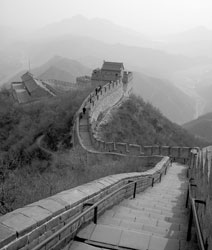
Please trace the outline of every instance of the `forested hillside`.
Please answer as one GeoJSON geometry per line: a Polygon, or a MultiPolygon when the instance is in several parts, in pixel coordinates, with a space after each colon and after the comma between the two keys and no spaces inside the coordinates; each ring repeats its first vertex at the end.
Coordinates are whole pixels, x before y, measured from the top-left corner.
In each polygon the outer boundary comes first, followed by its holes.
{"type": "Polygon", "coordinates": [[[109,141],[118,141],[134,143],[142,145],[157,145],[180,146],[198,146],[205,145],[206,141],[195,139],[196,138],[178,125],[172,122],[162,115],[160,111],[148,103],[144,102],[142,98],[134,96],[131,96],[115,113],[109,123],[101,126],[101,131],[102,131],[104,140],[109,141]]]}
{"type": "Polygon", "coordinates": [[[66,94],[53,98],[48,99],[35,103],[21,106],[13,102],[12,98],[8,90],[4,90],[0,92],[0,190],[0,213],[4,213],[40,198],[50,195],[49,192],[50,183],[45,180],[51,180],[53,173],[58,170],[53,171],[52,167],[53,161],[49,154],[42,151],[37,145],[36,140],[40,135],[44,134],[49,147],[53,150],[71,148],[70,144],[71,140],[70,131],[72,127],[74,114],[90,91],[90,90],[66,92],[66,94]],[[45,176],[48,172],[48,177],[45,176]],[[41,192],[40,188],[44,189],[41,192]]]}
{"type": "Polygon", "coordinates": [[[69,134],[71,128],[73,124],[73,116],[90,90],[86,91],[77,91],[69,92],[60,96],[24,106],[20,106],[14,103],[11,99],[9,91],[4,91],[0,92],[0,139],[1,143],[0,148],[1,153],[6,157],[8,164],[12,167],[20,167],[30,163],[35,159],[33,158],[39,159],[40,155],[36,146],[34,143],[36,138],[41,134],[45,134],[50,148],[56,151],[59,140],[60,141],[66,142],[66,138],[69,134]]]}

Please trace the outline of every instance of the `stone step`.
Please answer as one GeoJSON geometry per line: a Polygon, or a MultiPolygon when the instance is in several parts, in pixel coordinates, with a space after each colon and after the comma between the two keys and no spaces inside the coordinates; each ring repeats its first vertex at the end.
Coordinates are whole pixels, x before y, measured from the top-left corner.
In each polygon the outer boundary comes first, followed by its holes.
{"type": "Polygon", "coordinates": [[[106,225],[118,228],[125,230],[135,231],[137,232],[150,233],[153,235],[162,236],[166,238],[175,239],[186,239],[186,232],[183,228],[183,231],[180,231],[180,226],[177,224],[170,224],[170,225],[169,229],[166,225],[166,227],[159,226],[157,220],[156,222],[151,224],[148,220],[146,222],[142,223],[134,222],[130,222],[125,220],[117,219],[110,217],[104,216],[106,217],[103,217],[98,220],[98,224],[102,225],[106,225]]]}
{"type": "Polygon", "coordinates": [[[183,217],[187,217],[188,213],[187,214],[187,210],[175,210],[177,211],[163,209],[155,207],[152,207],[142,206],[142,204],[139,206],[133,206],[133,204],[131,203],[129,203],[128,207],[121,204],[114,206],[114,209],[121,211],[130,211],[130,213],[134,213],[138,214],[140,213],[147,212],[159,214],[167,216],[175,217],[179,217],[179,218],[183,217]]]}
{"type": "Polygon", "coordinates": [[[186,199],[178,200],[165,199],[161,199],[154,197],[143,197],[143,198],[135,196],[137,197],[134,200],[138,202],[140,204],[142,204],[142,202],[146,203],[151,202],[149,203],[160,204],[165,206],[178,207],[182,207],[184,206],[185,208],[186,199]]]}
{"type": "Polygon", "coordinates": [[[90,134],[87,132],[80,132],[80,136],[82,140],[83,144],[87,146],[87,145],[91,145],[90,134]]]}
{"type": "MultiPolygon", "coordinates": [[[[150,189],[143,192],[142,196],[147,196],[147,197],[151,195],[152,196],[160,197],[164,197],[168,199],[175,197],[176,198],[181,197],[185,197],[187,193],[187,192],[177,192],[173,191],[175,192],[168,191],[170,192],[162,191],[161,190],[159,191],[155,190],[155,188],[151,189],[150,189]]],[[[141,194],[140,195],[141,197],[141,194]]]]}
{"type": "Polygon", "coordinates": [[[162,219],[165,218],[165,219],[170,218],[175,218],[183,221],[184,220],[188,221],[187,220],[187,216],[186,216],[182,214],[176,213],[172,213],[160,210],[148,208],[144,210],[141,210],[129,208],[121,206],[115,206],[111,209],[114,213],[114,217],[117,213],[125,215],[139,216],[137,217],[142,216],[140,217],[146,216],[154,218],[162,219]]]}
{"type": "Polygon", "coordinates": [[[104,215],[98,219],[98,223],[102,223],[106,225],[128,225],[128,222],[131,228],[131,225],[135,225],[132,227],[136,227],[140,228],[142,225],[146,224],[157,227],[162,228],[166,230],[172,230],[185,232],[187,231],[187,227],[184,227],[184,225],[175,223],[166,222],[154,219],[148,218],[143,218],[143,220],[139,222],[137,222],[133,220],[122,218],[118,218],[112,217],[109,215],[106,214],[104,215]]]}
{"type": "Polygon", "coordinates": [[[87,125],[80,125],[79,129],[80,133],[83,132],[89,132],[89,126],[87,125]]]}
{"type": "Polygon", "coordinates": [[[144,195],[143,197],[139,196],[136,196],[136,200],[145,201],[163,202],[167,203],[171,203],[180,204],[185,203],[186,199],[186,196],[182,196],[176,197],[173,196],[172,198],[170,197],[161,196],[157,195],[144,195]]]}
{"type": "Polygon", "coordinates": [[[174,211],[162,209],[156,207],[134,206],[131,204],[130,204],[127,206],[125,206],[121,204],[119,204],[117,209],[116,207],[112,208],[117,211],[125,211],[133,214],[137,214],[145,212],[150,213],[154,213],[163,215],[172,217],[181,218],[183,217],[184,218],[188,216],[188,212],[185,210],[183,210],[179,212],[179,210],[174,211]]]}
{"type": "Polygon", "coordinates": [[[92,146],[90,141],[86,140],[82,140],[84,145],[84,146],[89,147],[87,146],[92,146]]]}
{"type": "Polygon", "coordinates": [[[180,193],[182,194],[178,193],[179,194],[174,193],[170,194],[172,193],[159,192],[161,193],[154,192],[155,189],[152,189],[151,192],[144,192],[143,194],[139,194],[138,197],[142,197],[141,196],[144,198],[149,197],[155,197],[159,199],[175,200],[180,199],[181,199],[181,200],[186,198],[187,193],[180,193]]]}
{"type": "Polygon", "coordinates": [[[124,200],[123,203],[125,202],[127,204],[132,204],[139,207],[140,206],[146,205],[155,206],[163,207],[165,209],[172,209],[174,208],[178,210],[185,210],[185,201],[181,203],[177,204],[172,202],[160,201],[156,201],[153,199],[143,199],[145,200],[138,199],[135,199],[131,200],[124,200]]]}
{"type": "Polygon", "coordinates": [[[185,218],[182,218],[172,217],[155,213],[149,212],[143,212],[134,213],[122,212],[111,210],[109,210],[105,212],[108,213],[113,217],[118,218],[119,218],[131,221],[142,222],[143,220],[148,218],[157,220],[164,221],[172,223],[185,224],[186,226],[188,222],[187,220],[189,219],[185,218]],[[112,216],[111,214],[112,212],[112,216]]]}
{"type": "Polygon", "coordinates": [[[85,118],[83,118],[80,120],[79,127],[83,125],[88,125],[88,120],[85,118]]]}
{"type": "Polygon", "coordinates": [[[91,141],[87,138],[82,138],[83,144],[88,146],[91,145],[91,141]]]}
{"type": "MultiPolygon", "coordinates": [[[[174,179],[172,179],[168,178],[170,179],[166,179],[164,180],[163,178],[163,182],[160,183],[160,189],[154,191],[158,192],[162,192],[169,193],[169,192],[174,193],[172,192],[177,193],[182,193],[186,191],[188,187],[187,180],[186,178],[183,182],[184,182],[184,183],[177,181],[179,182],[174,181],[174,179]],[[173,185],[174,184],[173,186],[170,186],[170,181],[171,181],[173,185]],[[166,188],[169,187],[169,189],[166,188]]],[[[150,189],[151,190],[147,190],[144,192],[148,192],[152,190],[150,189]]]]}
{"type": "Polygon", "coordinates": [[[99,247],[103,247],[111,249],[118,249],[117,247],[130,249],[151,250],[180,250],[180,245],[182,240],[166,238],[158,235],[153,235],[152,233],[142,232],[138,232],[130,230],[127,230],[110,226],[97,224],[98,225],[90,224],[79,232],[77,236],[79,239],[84,240],[85,243],[93,245],[99,247]]]}
{"type": "Polygon", "coordinates": [[[86,142],[90,142],[91,141],[90,138],[89,134],[84,132],[82,136],[81,135],[82,140],[86,142]]]}
{"type": "Polygon", "coordinates": [[[72,242],[63,249],[64,250],[102,250],[102,248],[92,246],[82,242],[72,241],[74,242],[72,242]]]}
{"type": "MultiPolygon", "coordinates": [[[[152,189],[151,189],[144,191],[143,195],[148,197],[148,196],[152,195],[153,196],[164,197],[168,199],[170,199],[174,197],[175,199],[177,198],[186,197],[187,191],[186,189],[186,191],[182,191],[178,193],[179,192],[173,191],[175,192],[168,191],[170,192],[162,191],[160,189],[160,192],[155,190],[153,187],[152,189]],[[157,192],[154,192],[155,191],[157,192]]],[[[168,187],[167,188],[168,190],[168,187]]]]}
{"type": "Polygon", "coordinates": [[[171,191],[160,190],[162,189],[159,190],[161,191],[153,189],[149,189],[143,192],[142,196],[147,196],[151,195],[161,197],[171,198],[174,197],[176,198],[181,197],[185,197],[187,193],[186,191],[188,190],[182,192],[182,191],[177,192],[174,190],[173,192],[171,191]]]}
{"type": "Polygon", "coordinates": [[[94,249],[89,247],[95,247],[98,249],[115,249],[160,250],[197,250],[198,248],[194,240],[190,242],[185,241],[187,232],[188,222],[188,212],[185,207],[187,184],[184,178],[179,173],[184,169],[179,165],[173,164],[173,167],[169,170],[167,175],[163,177],[163,181],[155,184],[153,188],[150,188],[140,194],[136,194],[136,199],[126,199],[119,204],[113,207],[98,218],[97,225],[92,223],[80,230],[75,240],[83,241],[88,246],[86,249],[83,244],[82,248],[69,248],[72,250],[85,249],[92,250],[94,249]]]}
{"type": "Polygon", "coordinates": [[[169,212],[183,213],[181,214],[187,215],[188,213],[188,212],[183,206],[179,206],[177,207],[174,205],[171,206],[171,205],[166,206],[162,204],[160,204],[153,202],[142,202],[138,203],[137,201],[131,200],[124,200],[118,205],[122,206],[135,209],[141,209],[141,210],[145,208],[150,208],[157,209],[169,212]]]}

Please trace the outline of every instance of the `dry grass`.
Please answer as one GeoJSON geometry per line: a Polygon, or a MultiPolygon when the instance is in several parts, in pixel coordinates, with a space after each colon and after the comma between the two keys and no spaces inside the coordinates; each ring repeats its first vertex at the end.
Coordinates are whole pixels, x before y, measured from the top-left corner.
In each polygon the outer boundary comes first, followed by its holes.
{"type": "Polygon", "coordinates": [[[152,167],[156,161],[155,159],[150,163],[137,158],[128,157],[96,155],[91,155],[87,154],[78,147],[73,150],[65,153],[57,154],[50,166],[44,169],[40,167],[41,162],[34,162],[34,167],[30,166],[12,171],[9,174],[8,178],[1,185],[3,192],[1,192],[1,198],[5,203],[4,208],[2,205],[0,211],[2,214],[13,210],[41,199],[48,197],[57,193],[83,184],[102,177],[114,174],[129,172],[145,171],[148,168],[152,167]]]}

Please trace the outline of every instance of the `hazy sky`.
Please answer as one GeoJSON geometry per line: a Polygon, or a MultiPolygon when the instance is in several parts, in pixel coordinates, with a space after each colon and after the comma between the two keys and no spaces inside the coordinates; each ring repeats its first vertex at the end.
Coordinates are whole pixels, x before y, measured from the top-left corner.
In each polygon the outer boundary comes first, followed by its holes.
{"type": "Polygon", "coordinates": [[[196,26],[203,25],[212,29],[212,0],[0,0],[0,25],[5,25],[9,26],[26,28],[33,27],[38,27],[80,14],[90,18],[97,17],[105,18],[121,25],[133,28],[139,31],[162,32],[172,32],[189,29],[196,26]]]}

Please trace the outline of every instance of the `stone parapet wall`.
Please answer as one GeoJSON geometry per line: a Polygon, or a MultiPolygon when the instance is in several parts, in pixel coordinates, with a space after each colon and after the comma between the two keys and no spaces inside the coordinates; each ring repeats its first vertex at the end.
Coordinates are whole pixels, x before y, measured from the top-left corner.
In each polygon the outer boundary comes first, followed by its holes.
{"type": "Polygon", "coordinates": [[[91,104],[90,109],[89,115],[90,119],[90,123],[92,124],[96,122],[100,114],[102,113],[109,108],[110,108],[120,101],[120,100],[123,96],[123,85],[122,83],[118,81],[118,82],[111,83],[103,87],[99,94],[96,96],[94,102],[91,104]]]}
{"type": "MultiPolygon", "coordinates": [[[[170,161],[168,157],[164,157],[154,167],[147,171],[140,173],[136,172],[132,173],[126,173],[108,176],[77,187],[69,190],[64,191],[55,195],[26,206],[0,217],[0,248],[5,250],[32,249],[46,239],[52,236],[46,247],[40,249],[60,249],[69,241],[73,238],[76,232],[82,224],[92,219],[93,215],[93,212],[88,213],[87,215],[70,225],[65,231],[61,231],[62,228],[84,211],[85,207],[84,206],[85,203],[94,203],[98,202],[107,195],[127,184],[130,181],[137,181],[137,192],[140,192],[152,185],[152,181],[156,182],[160,180],[161,174],[165,174],[167,166],[170,166],[170,161]],[[60,230],[60,235],[53,235],[60,230]]],[[[99,205],[98,209],[98,213],[101,213],[110,207],[116,204],[125,198],[131,196],[133,192],[134,185],[131,186],[118,192],[99,205]]]]}
{"type": "Polygon", "coordinates": [[[212,249],[212,147],[210,146],[201,150],[197,149],[192,151],[191,155],[192,155],[190,164],[189,175],[191,179],[191,183],[195,185],[192,189],[192,196],[197,199],[204,201],[206,205],[202,204],[197,204],[197,213],[199,218],[200,226],[202,233],[205,246],[208,245],[208,249],[212,249]]]}

